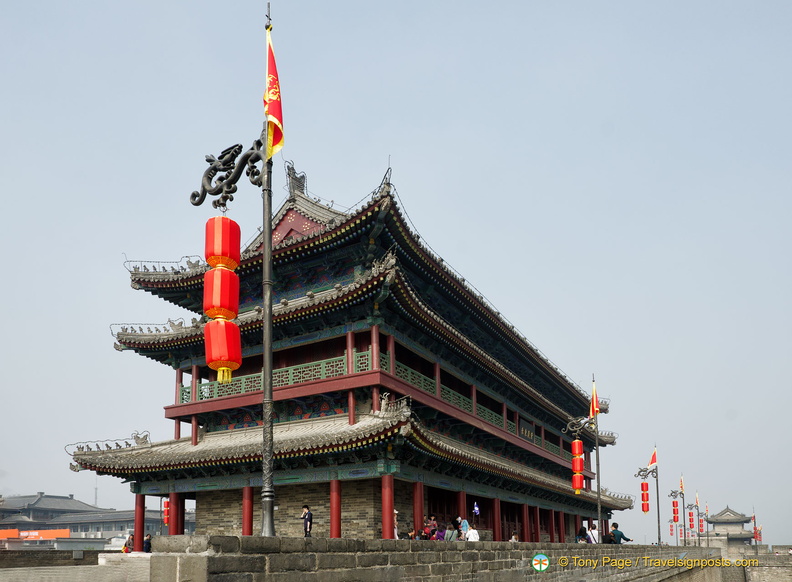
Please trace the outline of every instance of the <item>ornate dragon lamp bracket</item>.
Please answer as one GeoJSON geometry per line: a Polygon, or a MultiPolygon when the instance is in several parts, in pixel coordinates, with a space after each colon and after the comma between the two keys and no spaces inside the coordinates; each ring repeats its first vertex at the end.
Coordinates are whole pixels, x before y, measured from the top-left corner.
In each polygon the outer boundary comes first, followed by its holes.
{"type": "Polygon", "coordinates": [[[216,157],[210,154],[204,157],[209,165],[202,177],[200,190],[192,192],[190,199],[191,205],[200,206],[205,201],[207,194],[220,197],[212,202],[213,207],[225,212],[227,203],[233,201],[239,179],[244,171],[251,183],[256,186],[262,187],[262,170],[256,165],[260,162],[264,163],[265,154],[263,150],[263,141],[266,137],[264,130],[261,135],[246,152],[242,153],[243,147],[240,143],[225,149],[216,157]]]}

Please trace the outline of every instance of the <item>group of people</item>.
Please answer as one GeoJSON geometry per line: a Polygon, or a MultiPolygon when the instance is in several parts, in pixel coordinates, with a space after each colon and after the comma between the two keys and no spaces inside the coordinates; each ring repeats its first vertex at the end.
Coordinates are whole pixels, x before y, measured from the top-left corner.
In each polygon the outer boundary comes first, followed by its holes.
{"type": "MultiPolygon", "coordinates": [[[[129,535],[122,549],[122,553],[131,553],[134,548],[134,535],[129,535]]],[[[143,544],[143,551],[147,553],[151,553],[151,534],[146,534],[143,544]]]]}
{"type": "Polygon", "coordinates": [[[593,523],[588,531],[585,527],[580,527],[575,539],[577,543],[589,543],[618,544],[633,541],[618,529],[619,524],[615,522],[611,525],[611,531],[604,534],[600,542],[596,525],[593,523]]]}
{"type": "Polygon", "coordinates": [[[435,514],[429,516],[424,516],[423,528],[414,529],[407,534],[407,539],[420,540],[451,541],[480,541],[479,533],[474,524],[470,523],[459,515],[450,522],[446,524],[438,524],[435,514]]]}

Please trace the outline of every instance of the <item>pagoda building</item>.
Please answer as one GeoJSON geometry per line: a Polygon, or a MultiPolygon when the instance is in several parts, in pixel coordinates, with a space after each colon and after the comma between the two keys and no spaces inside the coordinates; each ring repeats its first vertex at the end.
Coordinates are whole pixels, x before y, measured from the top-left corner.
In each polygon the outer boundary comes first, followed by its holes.
{"type": "Polygon", "coordinates": [[[745,529],[745,524],[751,523],[752,518],[728,507],[718,513],[707,517],[707,521],[714,528],[701,536],[705,538],[701,543],[713,547],[718,547],[725,551],[725,556],[732,558],[739,558],[754,550],[751,546],[755,534],[751,531],[745,529]]]}
{"type": "MultiPolygon", "coordinates": [[[[422,526],[425,515],[435,514],[441,524],[460,516],[476,524],[484,539],[508,540],[515,531],[522,541],[571,541],[584,520],[597,519],[597,498],[591,464],[595,435],[589,428],[581,432],[585,453],[584,488],[577,495],[571,486],[572,436],[562,431],[572,418],[588,416],[590,399],[460,277],[422,243],[400,212],[388,175],[371,199],[354,212],[340,212],[305,195],[305,176],[288,167],[289,197],[273,218],[273,356],[275,524],[277,535],[302,536],[301,507],[309,504],[314,515],[313,536],[390,539],[422,526]]],[[[221,383],[205,363],[202,308],[203,276],[208,267],[200,257],[173,264],[129,264],[132,287],[196,313],[191,323],[175,320],[154,329],[128,325],[114,327],[117,350],[134,352],[172,368],[176,384],[164,416],[174,422],[173,439],[156,443],[138,435],[133,442],[72,450],[73,470],[90,470],[128,481],[142,515],[147,496],[168,497],[171,509],[170,534],[183,534],[184,500],[195,499],[197,534],[250,535],[259,529],[262,450],[262,247],[260,234],[241,254],[239,323],[243,361],[230,383],[221,383]]],[[[632,506],[632,498],[604,492],[601,497],[602,518],[632,506]]],[[[600,446],[616,442],[614,433],[601,433],[600,446]]]]}

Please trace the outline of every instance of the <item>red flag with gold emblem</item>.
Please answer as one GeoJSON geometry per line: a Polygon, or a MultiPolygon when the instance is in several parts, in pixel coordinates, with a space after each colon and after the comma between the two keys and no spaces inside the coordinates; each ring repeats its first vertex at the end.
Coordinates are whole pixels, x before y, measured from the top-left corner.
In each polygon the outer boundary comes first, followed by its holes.
{"type": "Polygon", "coordinates": [[[592,380],[592,394],[590,406],[589,418],[594,418],[600,413],[600,409],[596,390],[596,386],[594,380],[592,380]]]}
{"type": "Polygon", "coordinates": [[[283,147],[284,138],[282,108],[280,87],[270,32],[271,26],[267,28],[267,87],[263,98],[267,129],[266,160],[270,159],[283,147]]]}

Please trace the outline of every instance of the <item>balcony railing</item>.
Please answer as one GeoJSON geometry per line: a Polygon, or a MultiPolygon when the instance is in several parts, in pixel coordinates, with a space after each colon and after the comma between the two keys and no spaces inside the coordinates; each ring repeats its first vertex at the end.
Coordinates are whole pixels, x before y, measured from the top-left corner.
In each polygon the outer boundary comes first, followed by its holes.
{"type": "MultiPolygon", "coordinates": [[[[273,370],[273,388],[337,377],[346,375],[346,355],[273,370]]],[[[228,385],[212,382],[199,384],[196,391],[197,401],[203,401],[226,396],[240,395],[261,390],[261,374],[235,377],[228,385]]],[[[421,373],[397,361],[394,374],[403,381],[432,395],[436,395],[436,380],[421,373]]],[[[473,400],[445,386],[441,386],[441,399],[466,413],[473,414],[473,400]]],[[[542,442],[541,436],[534,434],[532,443],[570,462],[572,454],[550,442],[542,442]]],[[[476,416],[500,428],[505,424],[501,414],[480,405],[476,409],[476,416]]],[[[371,371],[371,355],[369,351],[355,352],[353,356],[355,373],[371,371]]],[[[191,402],[191,385],[179,387],[179,404],[185,404],[191,402]]],[[[389,353],[380,352],[380,366],[382,370],[388,370],[390,365],[389,353]]],[[[506,421],[506,431],[512,434],[517,434],[517,424],[511,421],[506,421]]],[[[585,465],[589,468],[590,462],[585,465]]]]}

